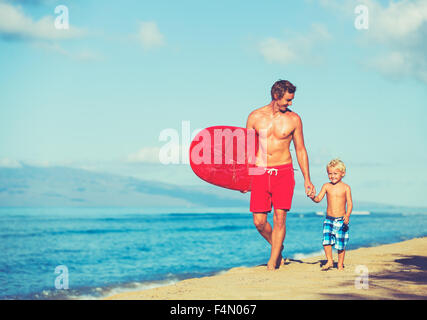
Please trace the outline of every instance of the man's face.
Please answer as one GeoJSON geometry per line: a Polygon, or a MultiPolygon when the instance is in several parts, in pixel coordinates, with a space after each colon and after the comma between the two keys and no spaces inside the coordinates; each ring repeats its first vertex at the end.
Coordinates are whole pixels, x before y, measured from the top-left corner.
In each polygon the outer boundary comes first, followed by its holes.
{"type": "Polygon", "coordinates": [[[276,101],[280,111],[284,112],[290,106],[292,106],[292,101],[294,98],[294,93],[290,93],[287,91],[286,91],[281,99],[277,100],[276,101]]]}

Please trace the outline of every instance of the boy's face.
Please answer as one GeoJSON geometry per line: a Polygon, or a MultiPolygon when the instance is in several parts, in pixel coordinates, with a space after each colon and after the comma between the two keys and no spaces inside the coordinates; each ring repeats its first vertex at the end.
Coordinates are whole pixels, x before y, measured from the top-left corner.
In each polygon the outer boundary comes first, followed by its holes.
{"type": "Polygon", "coordinates": [[[338,168],[332,167],[328,167],[327,170],[328,173],[328,177],[332,184],[335,184],[341,181],[345,174],[340,170],[338,168]]]}

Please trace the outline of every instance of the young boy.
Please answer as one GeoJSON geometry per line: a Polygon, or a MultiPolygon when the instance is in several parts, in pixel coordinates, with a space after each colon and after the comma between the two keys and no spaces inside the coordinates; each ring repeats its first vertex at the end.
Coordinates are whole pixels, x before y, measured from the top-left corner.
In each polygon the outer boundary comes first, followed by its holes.
{"type": "Polygon", "coordinates": [[[314,202],[320,202],[326,193],[327,197],[327,215],[323,225],[323,244],[327,262],[322,268],[323,272],[333,267],[332,244],[338,251],[338,270],[344,270],[344,265],[345,247],[349,238],[349,220],[353,205],[350,186],[341,181],[345,174],[346,168],[343,162],[337,158],[328,163],[327,170],[330,183],[325,183],[317,196],[312,195],[311,198],[314,202]]]}

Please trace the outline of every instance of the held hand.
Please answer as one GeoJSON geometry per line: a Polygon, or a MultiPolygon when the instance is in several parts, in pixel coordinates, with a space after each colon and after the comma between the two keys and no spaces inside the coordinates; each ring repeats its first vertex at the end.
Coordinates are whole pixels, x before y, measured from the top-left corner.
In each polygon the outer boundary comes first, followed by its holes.
{"type": "Polygon", "coordinates": [[[315,189],[314,185],[309,181],[306,180],[304,183],[306,194],[307,196],[311,198],[315,197],[316,192],[315,189]]]}
{"type": "Polygon", "coordinates": [[[244,194],[248,192],[248,190],[242,190],[244,191],[239,191],[244,194]]]}

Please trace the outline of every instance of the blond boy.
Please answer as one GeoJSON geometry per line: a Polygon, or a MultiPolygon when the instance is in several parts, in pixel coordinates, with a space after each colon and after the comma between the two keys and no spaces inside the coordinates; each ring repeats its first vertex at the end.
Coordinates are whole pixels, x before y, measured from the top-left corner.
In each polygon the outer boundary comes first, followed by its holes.
{"type": "Polygon", "coordinates": [[[327,215],[324,221],[323,228],[323,244],[327,262],[321,269],[325,271],[333,267],[332,244],[338,251],[338,270],[343,270],[344,266],[345,248],[349,238],[349,220],[353,205],[352,203],[351,190],[349,185],[345,184],[342,180],[346,172],[346,168],[343,162],[337,158],[328,163],[327,168],[328,175],[330,182],[323,185],[317,196],[312,195],[311,198],[314,202],[320,202],[326,194],[327,198],[327,215]]]}

